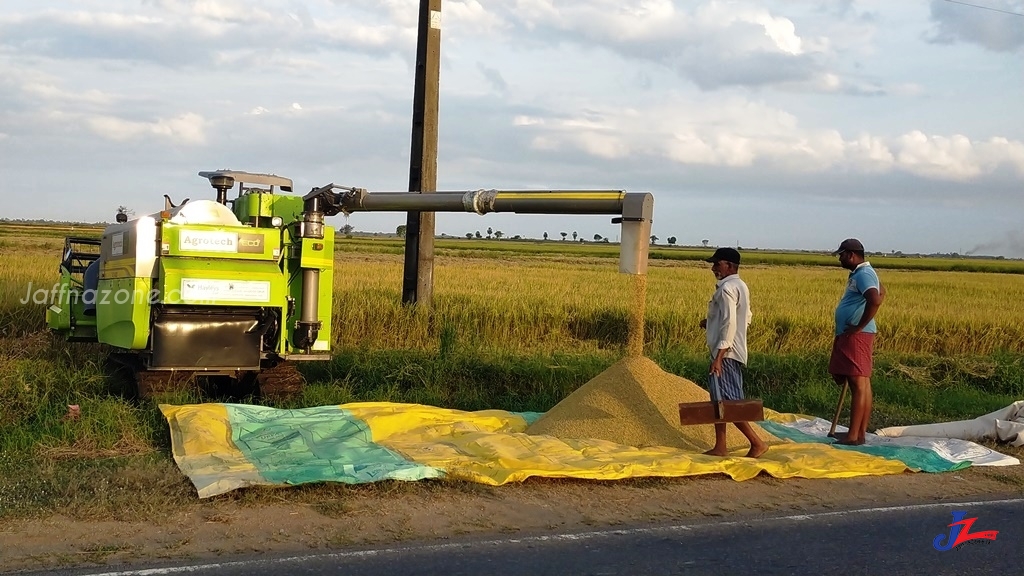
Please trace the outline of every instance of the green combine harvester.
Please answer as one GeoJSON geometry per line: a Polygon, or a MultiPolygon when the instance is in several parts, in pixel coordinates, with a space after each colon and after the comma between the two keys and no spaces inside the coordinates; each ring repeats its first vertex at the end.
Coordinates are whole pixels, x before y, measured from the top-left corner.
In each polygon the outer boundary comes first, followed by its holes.
{"type": "Polygon", "coordinates": [[[60,282],[46,311],[47,327],[71,341],[100,343],[110,347],[110,358],[131,370],[139,396],[147,398],[157,393],[194,386],[197,375],[266,397],[286,397],[300,392],[304,381],[294,364],[303,361],[325,361],[331,358],[332,302],[335,230],[324,223],[325,216],[361,211],[508,212],[543,214],[617,214],[622,225],[621,272],[645,274],[653,203],[651,194],[616,191],[502,191],[369,193],[363,189],[324,185],[303,196],[292,194],[292,180],[274,175],[222,170],[200,173],[217,191],[216,200],[187,200],[175,205],[165,194],[163,210],[131,220],[122,213],[104,230],[101,240],[67,237],[60,267],[60,282]],[[237,197],[227,198],[237,184],[237,197]]]}

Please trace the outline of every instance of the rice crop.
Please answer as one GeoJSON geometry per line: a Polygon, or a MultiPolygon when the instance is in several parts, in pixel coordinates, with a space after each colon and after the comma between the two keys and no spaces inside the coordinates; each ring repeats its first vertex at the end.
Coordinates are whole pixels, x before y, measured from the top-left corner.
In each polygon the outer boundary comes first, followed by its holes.
{"type": "MultiPolygon", "coordinates": [[[[618,273],[614,260],[574,255],[439,256],[435,259],[433,308],[429,311],[401,305],[402,259],[398,254],[339,252],[335,258],[332,334],[336,348],[437,350],[443,346],[515,353],[578,353],[622,350],[627,347],[630,318],[639,289],[643,289],[644,352],[677,349],[703,352],[705,335],[699,326],[716,281],[704,262],[652,260],[644,279],[618,273]]],[[[889,294],[878,316],[877,351],[916,355],[983,355],[1024,350],[1024,275],[977,272],[956,272],[885,269],[878,272],[889,294]]],[[[739,272],[750,288],[753,317],[748,338],[750,351],[771,354],[828,351],[833,335],[833,310],[844,289],[848,271],[833,266],[743,265],[739,272]]],[[[22,336],[44,328],[45,292],[55,284],[62,239],[31,236],[23,238],[5,237],[0,248],[0,337],[22,336]]]]}
{"type": "MultiPolygon", "coordinates": [[[[365,348],[435,348],[442,330],[454,335],[462,346],[519,351],[585,351],[626,347],[635,286],[608,261],[582,258],[497,258],[444,257],[436,259],[433,314],[400,305],[402,264],[398,256],[377,254],[338,258],[336,266],[335,338],[338,345],[365,348]]],[[[885,270],[878,273],[888,292],[878,316],[878,352],[930,355],[979,355],[1024,349],[1024,276],[987,273],[885,270]]],[[[740,274],[750,288],[753,317],[748,336],[750,350],[766,353],[797,353],[828,350],[833,336],[834,308],[845,288],[848,271],[835,267],[754,265],[741,267],[740,274]]],[[[703,330],[698,327],[716,282],[705,263],[651,262],[646,279],[644,350],[680,348],[697,352],[705,347],[703,330]]]]}

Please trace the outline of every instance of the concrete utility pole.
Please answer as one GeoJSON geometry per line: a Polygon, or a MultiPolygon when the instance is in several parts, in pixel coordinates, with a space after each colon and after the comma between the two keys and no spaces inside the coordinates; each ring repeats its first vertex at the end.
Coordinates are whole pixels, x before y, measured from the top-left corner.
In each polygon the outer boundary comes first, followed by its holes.
{"type": "MultiPolygon", "coordinates": [[[[431,193],[436,191],[437,171],[438,111],[440,46],[441,0],[420,0],[414,94],[409,192],[431,193]]],[[[431,212],[408,212],[403,283],[403,304],[415,303],[430,307],[432,303],[433,252],[435,228],[435,214],[431,212]]]]}

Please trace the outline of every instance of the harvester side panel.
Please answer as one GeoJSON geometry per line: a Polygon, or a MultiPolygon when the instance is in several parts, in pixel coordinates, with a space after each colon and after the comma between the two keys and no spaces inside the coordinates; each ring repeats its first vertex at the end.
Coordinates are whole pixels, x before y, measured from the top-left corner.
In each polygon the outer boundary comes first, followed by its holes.
{"type": "Polygon", "coordinates": [[[301,197],[261,192],[249,192],[241,195],[233,201],[233,212],[239,221],[258,227],[265,227],[273,217],[280,217],[284,223],[290,223],[301,219],[303,210],[303,201],[301,197]]]}
{"type": "Polygon", "coordinates": [[[147,216],[130,222],[110,225],[104,231],[101,242],[101,264],[99,276],[100,280],[137,277],[149,278],[153,276],[157,254],[157,238],[158,234],[157,223],[153,217],[147,216]]]}
{"type": "Polygon", "coordinates": [[[101,343],[129,350],[141,350],[147,348],[150,332],[150,305],[153,298],[152,290],[157,256],[157,225],[154,217],[146,216],[133,221],[110,225],[104,230],[100,248],[101,255],[97,286],[88,288],[94,290],[94,294],[85,302],[95,306],[97,340],[101,343]]]}
{"type": "Polygon", "coordinates": [[[233,203],[233,211],[236,216],[241,222],[254,224],[257,218],[265,218],[270,219],[273,215],[273,200],[275,195],[267,193],[247,193],[239,196],[233,203]]]}
{"type": "Polygon", "coordinates": [[[282,218],[283,222],[288,223],[297,221],[302,219],[304,205],[302,197],[298,196],[274,195],[273,202],[272,214],[282,218]]]}
{"type": "Polygon", "coordinates": [[[153,295],[151,278],[126,277],[99,281],[95,299],[96,309],[96,328],[99,342],[130,350],[141,350],[146,348],[149,336],[150,302],[153,295]]]}

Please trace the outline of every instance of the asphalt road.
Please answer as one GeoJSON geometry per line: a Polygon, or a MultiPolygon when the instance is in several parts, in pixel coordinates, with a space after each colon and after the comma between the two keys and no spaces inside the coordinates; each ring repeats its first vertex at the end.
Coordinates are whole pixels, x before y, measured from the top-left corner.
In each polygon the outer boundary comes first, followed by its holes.
{"type": "Polygon", "coordinates": [[[217,562],[50,572],[62,576],[155,576],[183,574],[227,576],[246,575],[405,575],[539,575],[798,574],[826,575],[981,574],[1020,574],[1024,531],[1024,499],[1007,500],[878,508],[802,515],[636,527],[612,530],[420,544],[348,550],[289,557],[245,557],[217,562]],[[952,550],[938,551],[934,544],[946,544],[956,510],[966,511],[965,519],[977,518],[969,532],[999,531],[994,540],[975,540],[952,550]]]}

